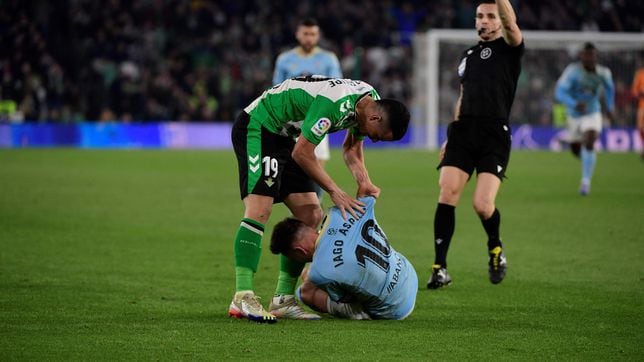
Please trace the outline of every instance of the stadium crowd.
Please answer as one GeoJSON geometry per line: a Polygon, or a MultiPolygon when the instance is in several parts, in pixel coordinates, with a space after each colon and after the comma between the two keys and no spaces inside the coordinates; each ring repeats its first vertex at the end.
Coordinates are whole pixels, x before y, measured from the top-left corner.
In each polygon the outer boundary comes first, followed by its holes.
{"type": "MultiPolygon", "coordinates": [[[[1,73],[0,112],[4,120],[68,122],[91,120],[155,121],[160,120],[198,121],[232,121],[237,112],[270,84],[274,62],[278,53],[295,45],[293,34],[298,21],[307,16],[317,17],[324,35],[320,46],[334,51],[340,59],[345,77],[365,80],[380,90],[382,96],[409,100],[411,96],[412,55],[411,38],[414,32],[437,28],[472,28],[475,3],[469,0],[408,1],[331,1],[291,0],[273,2],[262,0],[218,1],[192,0],[112,0],[99,2],[89,0],[37,1],[5,0],[0,8],[0,69],[1,73]]],[[[644,3],[636,0],[540,1],[513,0],[523,30],[585,30],[641,32],[644,3]]]]}

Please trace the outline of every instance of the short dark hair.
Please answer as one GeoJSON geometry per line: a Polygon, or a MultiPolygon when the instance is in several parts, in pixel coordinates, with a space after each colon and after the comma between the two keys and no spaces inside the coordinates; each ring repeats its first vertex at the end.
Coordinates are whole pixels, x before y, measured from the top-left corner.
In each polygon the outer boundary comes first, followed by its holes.
{"type": "Polygon", "coordinates": [[[592,42],[586,42],[583,47],[583,50],[585,51],[598,50],[592,42]]]}
{"type": "Polygon", "coordinates": [[[298,26],[303,26],[308,27],[319,26],[319,25],[316,19],[312,18],[306,18],[299,22],[298,26]]]}
{"type": "Polygon", "coordinates": [[[271,238],[270,249],[273,254],[283,254],[288,251],[295,240],[295,237],[302,227],[307,226],[301,220],[290,217],[287,217],[274,226],[271,238]]]}
{"type": "Polygon", "coordinates": [[[381,99],[376,101],[386,114],[389,125],[392,131],[394,141],[400,140],[406,133],[409,125],[410,117],[410,113],[406,106],[402,102],[392,99],[381,99]]]}
{"type": "Polygon", "coordinates": [[[479,6],[480,5],[483,4],[496,4],[496,1],[494,0],[482,0],[478,1],[479,6]]]}

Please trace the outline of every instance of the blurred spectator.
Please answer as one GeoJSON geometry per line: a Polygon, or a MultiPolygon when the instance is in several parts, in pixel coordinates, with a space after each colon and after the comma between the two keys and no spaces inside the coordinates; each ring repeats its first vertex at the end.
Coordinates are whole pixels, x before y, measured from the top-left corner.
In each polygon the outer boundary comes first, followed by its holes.
{"type": "MultiPolygon", "coordinates": [[[[378,89],[387,89],[392,97],[411,98],[411,34],[433,28],[470,28],[474,20],[472,2],[443,0],[341,1],[288,0],[275,3],[258,0],[242,0],[231,2],[200,0],[107,0],[34,1],[4,0],[0,9],[0,101],[13,102],[11,118],[8,114],[1,119],[65,122],[103,119],[107,109],[113,113],[112,118],[139,121],[181,120],[190,121],[232,121],[239,110],[270,84],[275,56],[290,46],[294,21],[307,16],[315,16],[326,33],[320,45],[339,54],[345,76],[367,80],[378,89]]],[[[644,3],[636,0],[538,1],[516,0],[522,30],[560,30],[643,31],[644,3]]],[[[544,85],[536,83],[530,86],[532,92],[544,92],[544,85]]]]}

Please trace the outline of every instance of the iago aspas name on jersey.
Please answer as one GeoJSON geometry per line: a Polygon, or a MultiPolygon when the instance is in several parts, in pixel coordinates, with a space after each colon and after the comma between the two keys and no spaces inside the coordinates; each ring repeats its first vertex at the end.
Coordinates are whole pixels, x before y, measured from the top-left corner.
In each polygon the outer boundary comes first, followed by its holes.
{"type": "MultiPolygon", "coordinates": [[[[365,214],[361,214],[357,219],[352,218],[354,217],[349,216],[346,222],[343,223],[341,228],[333,228],[329,227],[326,231],[327,235],[333,236],[339,233],[346,237],[354,224],[362,218],[365,214]]],[[[334,248],[332,250],[334,266],[336,268],[344,264],[343,254],[344,240],[342,239],[337,239],[333,241],[334,248]]]]}

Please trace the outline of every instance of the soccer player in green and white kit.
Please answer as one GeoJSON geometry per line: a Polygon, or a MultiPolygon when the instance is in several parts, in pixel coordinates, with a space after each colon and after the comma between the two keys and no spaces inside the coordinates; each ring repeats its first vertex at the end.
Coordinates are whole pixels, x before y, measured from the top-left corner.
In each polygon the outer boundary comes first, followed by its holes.
{"type": "Polygon", "coordinates": [[[271,303],[270,313],[263,308],[253,290],[253,279],[259,263],[264,226],[269,219],[274,203],[284,202],[295,217],[314,229],[320,224],[323,213],[315,193],[315,182],[325,190],[344,218],[348,215],[356,218],[364,204],[341,189],[320,165],[313,152],[316,146],[327,133],[347,130],[343,146],[343,159],[357,183],[357,196],[378,196],[381,190],[371,182],[364,162],[363,141],[365,135],[375,142],[400,140],[407,131],[410,115],[405,105],[396,100],[382,99],[371,85],[358,80],[327,78],[309,76],[287,80],[267,90],[240,113],[233,126],[232,140],[238,163],[240,191],[245,208],[244,215],[234,240],[236,291],[229,308],[229,314],[238,318],[246,318],[259,322],[275,322],[276,318],[319,319],[317,315],[305,312],[297,303],[294,297],[296,282],[305,264],[285,258],[281,259],[278,283],[278,294],[271,303]]]}
{"type": "MultiPolygon", "coordinates": [[[[299,22],[295,35],[298,42],[298,46],[282,53],[277,57],[273,77],[273,85],[279,84],[287,79],[293,78],[298,76],[315,75],[324,76],[332,78],[342,78],[342,74],[339,61],[336,55],[331,51],[320,48],[318,45],[320,38],[320,28],[316,20],[309,18],[299,22]]],[[[330,147],[328,137],[324,137],[314,150],[316,155],[323,168],[330,157],[330,147]]],[[[316,185],[316,192],[321,203],[323,194],[322,189],[316,185]]]]}

